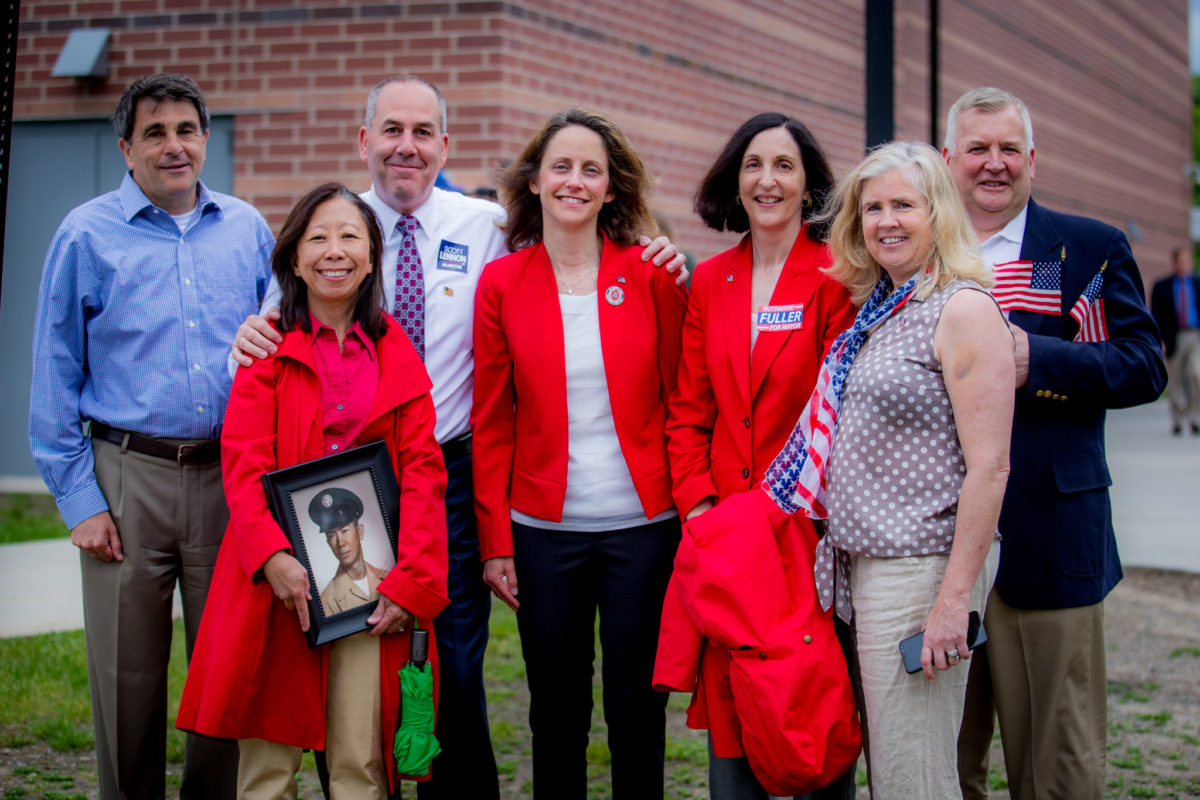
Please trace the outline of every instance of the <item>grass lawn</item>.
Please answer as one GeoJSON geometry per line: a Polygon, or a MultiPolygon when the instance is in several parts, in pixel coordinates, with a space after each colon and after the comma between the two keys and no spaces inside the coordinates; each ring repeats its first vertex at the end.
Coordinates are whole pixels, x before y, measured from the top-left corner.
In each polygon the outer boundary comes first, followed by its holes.
{"type": "MultiPolygon", "coordinates": [[[[42,770],[39,776],[30,767],[5,768],[4,760],[20,761],[22,749],[34,745],[60,753],[85,755],[94,748],[83,631],[0,639],[0,739],[0,783],[0,799],[42,800],[87,798],[94,789],[85,777],[76,776],[72,787],[65,776],[42,770]]],[[[531,796],[531,739],[527,724],[528,693],[515,616],[505,605],[495,601],[492,609],[489,644],[485,662],[485,683],[493,739],[503,798],[523,798],[531,796]]],[[[673,694],[669,703],[665,777],[667,800],[707,797],[707,757],[704,733],[684,729],[682,719],[687,697],[673,694]]],[[[0,544],[68,535],[49,495],[0,495],[0,544]]],[[[182,621],[175,622],[168,680],[168,792],[175,790],[183,756],[183,735],[173,728],[185,676],[184,636],[182,621]]],[[[603,718],[598,659],[594,684],[593,728],[587,753],[589,798],[611,798],[610,761],[603,718]]],[[[301,798],[319,797],[310,755],[306,757],[302,772],[301,798]]],[[[416,793],[406,786],[404,797],[413,797],[416,793]]]]}
{"type": "Polygon", "coordinates": [[[66,537],[69,533],[64,524],[50,495],[8,494],[0,494],[0,544],[66,537]]]}
{"type": "MultiPolygon", "coordinates": [[[[21,748],[37,744],[64,752],[89,752],[94,746],[91,721],[83,631],[0,639],[0,684],[0,748],[12,748],[0,758],[20,757],[21,748]]],[[[527,724],[528,696],[514,614],[497,602],[491,616],[491,637],[484,669],[489,711],[503,798],[522,798],[531,796],[531,744],[527,724]]],[[[706,751],[703,733],[683,730],[680,722],[687,698],[673,694],[668,712],[671,721],[666,750],[666,797],[671,800],[706,797],[706,751]]],[[[185,676],[183,623],[176,620],[168,681],[168,787],[177,786],[183,751],[183,735],[174,729],[174,721],[185,676]]],[[[596,707],[590,745],[587,750],[589,798],[611,798],[610,759],[600,704],[600,686],[598,677],[593,688],[596,707]]],[[[17,768],[7,781],[0,775],[0,798],[86,798],[88,794],[65,794],[53,786],[54,774],[43,772],[40,777],[17,768]],[[29,790],[12,794],[20,786],[29,790]]],[[[300,777],[308,790],[301,797],[319,797],[311,756],[306,756],[300,777]]],[[[76,776],[74,788],[87,790],[86,782],[76,776]]],[[[416,796],[412,789],[405,789],[405,797],[416,796]]]]}
{"type": "MultiPolygon", "coordinates": [[[[0,747],[19,747],[35,742],[41,742],[57,750],[87,750],[94,747],[83,630],[34,636],[0,639],[0,674],[7,676],[0,684],[0,747]]],[[[183,755],[183,737],[173,726],[185,676],[184,637],[182,621],[175,621],[169,672],[168,701],[169,726],[167,756],[169,761],[181,764],[183,755]]]]}

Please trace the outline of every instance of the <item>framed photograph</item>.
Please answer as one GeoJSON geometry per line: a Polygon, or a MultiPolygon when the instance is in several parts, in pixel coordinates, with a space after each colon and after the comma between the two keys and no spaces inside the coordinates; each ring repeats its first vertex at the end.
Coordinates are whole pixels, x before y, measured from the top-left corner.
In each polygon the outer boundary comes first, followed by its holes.
{"type": "Polygon", "coordinates": [[[399,487],[385,443],[377,442],[262,475],[268,506],[292,545],[294,555],[307,570],[312,598],[309,603],[310,628],[306,635],[311,648],[367,629],[366,621],[375,608],[379,595],[377,585],[396,564],[399,506],[399,487]]]}

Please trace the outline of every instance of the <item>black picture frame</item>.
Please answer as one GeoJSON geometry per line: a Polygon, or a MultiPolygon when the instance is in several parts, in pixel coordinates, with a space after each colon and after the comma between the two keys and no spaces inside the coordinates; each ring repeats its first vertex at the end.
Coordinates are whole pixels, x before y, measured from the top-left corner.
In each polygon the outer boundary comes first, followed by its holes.
{"type": "Polygon", "coordinates": [[[314,648],[368,628],[366,621],[376,607],[377,591],[372,587],[372,597],[357,606],[327,614],[323,594],[335,578],[341,574],[339,556],[335,555],[316,521],[310,515],[310,505],[328,507],[348,492],[361,500],[363,511],[360,519],[360,551],[367,565],[377,573],[388,571],[395,565],[398,541],[399,487],[385,443],[380,441],[265,474],[262,481],[270,511],[289,540],[294,555],[307,570],[311,597],[308,603],[310,626],[307,635],[309,646],[314,648]]]}

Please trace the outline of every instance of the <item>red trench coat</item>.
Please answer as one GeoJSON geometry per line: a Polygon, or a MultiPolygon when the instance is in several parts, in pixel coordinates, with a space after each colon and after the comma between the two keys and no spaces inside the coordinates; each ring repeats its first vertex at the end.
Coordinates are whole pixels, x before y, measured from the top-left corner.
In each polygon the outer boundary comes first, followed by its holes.
{"type": "Polygon", "coordinates": [[[726,498],[711,510],[685,523],[665,603],[653,681],[658,690],[691,691],[697,682],[701,641],[706,642],[706,653],[722,658],[729,700],[707,710],[704,726],[697,723],[697,709],[703,714],[703,693],[695,692],[688,714],[689,728],[711,727],[716,755],[745,755],[758,780],[771,795],[790,796],[825,787],[848,769],[861,751],[861,733],[851,684],[830,613],[820,609],[812,576],[817,538],[809,519],[784,514],[763,491],[756,489],[726,498]],[[738,753],[721,753],[718,749],[718,729],[738,747],[738,753]]]}
{"type": "MultiPolygon", "coordinates": [[[[260,573],[269,556],[291,546],[270,513],[260,479],[261,474],[323,456],[324,447],[320,391],[309,334],[295,329],[286,335],[275,356],[236,371],[221,438],[223,479],[231,516],[216,564],[176,723],[178,728],[212,736],[237,739],[256,738],[312,749],[325,748],[325,712],[328,647],[310,649],[294,612],[287,610],[260,573]]],[[[381,592],[415,615],[422,628],[432,629],[432,620],[448,603],[446,588],[448,565],[444,502],[446,475],[441,451],[433,435],[435,416],[427,373],[404,333],[390,318],[387,333],[376,342],[381,372],[376,397],[358,444],[381,440],[387,443],[401,490],[397,563],[378,587],[381,592]]],[[[407,661],[409,633],[382,636],[380,653],[382,725],[390,784],[395,782],[391,743],[400,708],[399,670],[407,661]]],[[[430,655],[437,681],[436,647],[429,647],[430,655]]]]}

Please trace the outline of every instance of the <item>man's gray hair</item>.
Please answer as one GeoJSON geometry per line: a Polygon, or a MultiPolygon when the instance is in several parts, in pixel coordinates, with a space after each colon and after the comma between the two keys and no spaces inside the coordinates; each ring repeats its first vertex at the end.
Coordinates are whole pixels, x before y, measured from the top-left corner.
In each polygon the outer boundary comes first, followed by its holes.
{"type": "Polygon", "coordinates": [[[373,87],[368,96],[365,114],[364,127],[370,130],[374,120],[379,96],[387,86],[397,83],[415,83],[425,86],[431,90],[437,98],[439,109],[439,129],[442,134],[447,133],[447,112],[445,99],[438,87],[427,79],[415,74],[407,73],[385,79],[373,87]]]}
{"type": "Polygon", "coordinates": [[[958,118],[963,112],[975,109],[990,113],[998,112],[1011,106],[1017,110],[1021,118],[1024,129],[1026,150],[1027,154],[1034,149],[1033,132],[1030,116],[1026,105],[1016,96],[1006,91],[992,87],[981,87],[969,91],[960,97],[951,107],[948,113],[945,131],[945,149],[953,155],[955,151],[958,118]]]}

